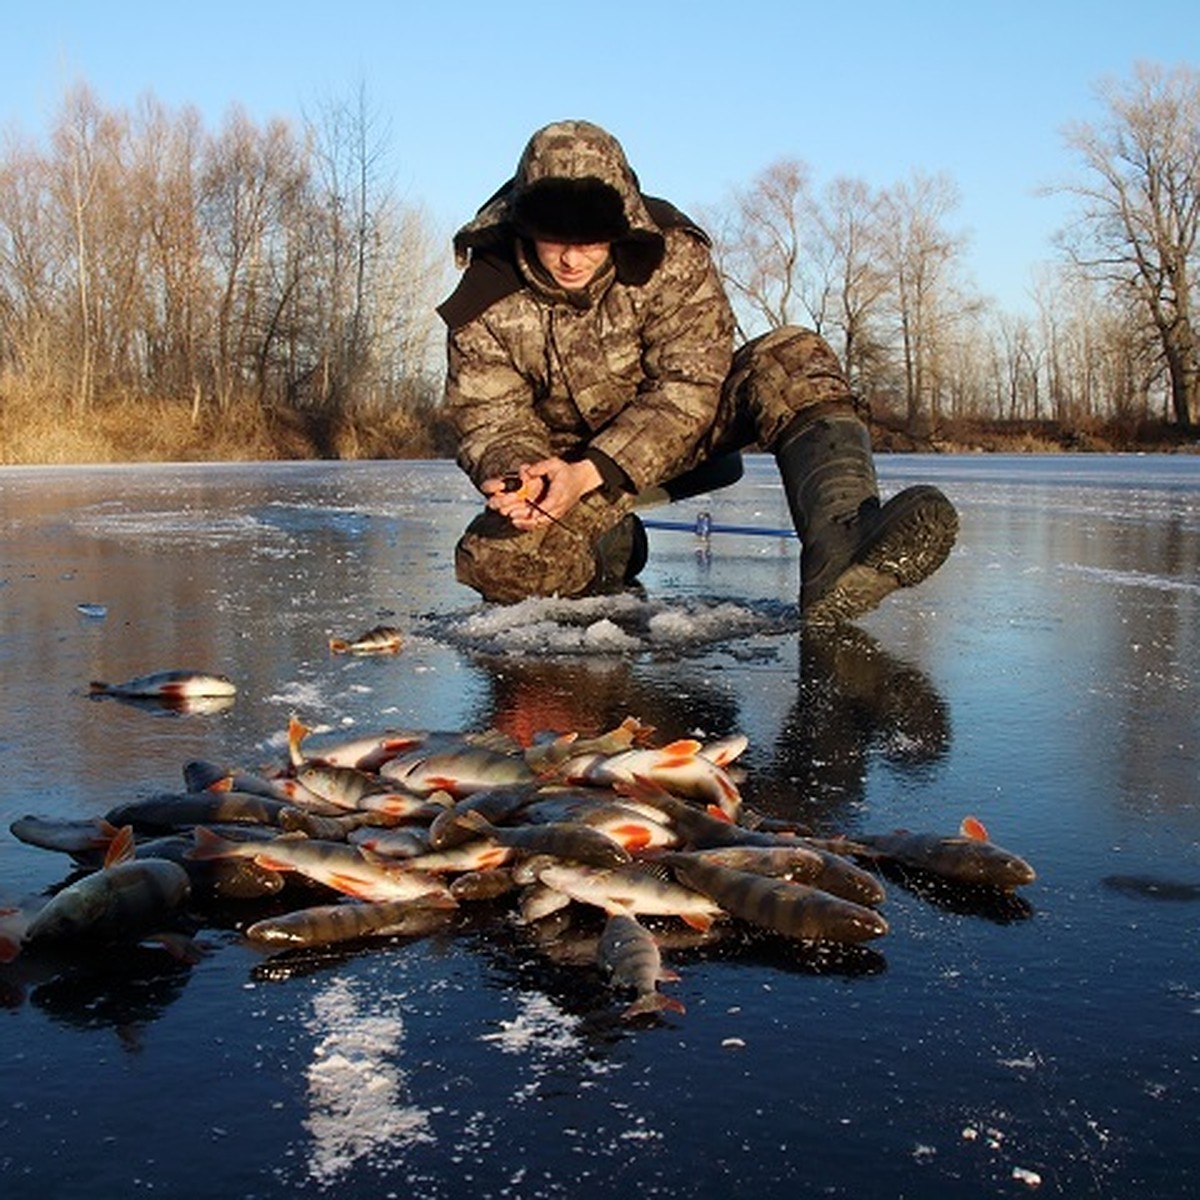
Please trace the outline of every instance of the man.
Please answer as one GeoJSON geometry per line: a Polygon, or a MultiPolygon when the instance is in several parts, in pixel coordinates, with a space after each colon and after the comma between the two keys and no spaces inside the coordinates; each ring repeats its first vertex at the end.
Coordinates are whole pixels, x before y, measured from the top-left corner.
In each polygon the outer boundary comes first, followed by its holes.
{"type": "Polygon", "coordinates": [[[894,588],[919,583],[945,561],[957,533],[957,513],[933,486],[913,487],[880,504],[868,436],[835,354],[817,334],[793,326],[775,330],[733,352],[734,319],[702,231],[670,204],[644,195],[617,139],[587,121],[562,121],[534,133],[511,178],[454,237],[456,256],[467,268],[457,289],[438,309],[449,328],[446,409],[459,437],[458,461],[488,500],[455,549],[457,577],[490,600],[509,603],[534,595],[580,596],[622,587],[645,565],[646,535],[633,510],[640,496],[670,499],[734,481],[740,473],[739,449],[755,444],[775,455],[802,548],[800,605],[806,624],[846,621],[872,609],[894,588]]]}

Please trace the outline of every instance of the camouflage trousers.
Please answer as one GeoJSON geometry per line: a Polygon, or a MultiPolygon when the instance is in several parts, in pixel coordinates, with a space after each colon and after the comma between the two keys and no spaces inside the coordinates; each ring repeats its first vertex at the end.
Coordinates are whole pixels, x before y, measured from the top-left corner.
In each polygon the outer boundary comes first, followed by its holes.
{"type": "MultiPolygon", "coordinates": [[[[609,589],[621,579],[620,565],[605,561],[606,537],[637,507],[638,497],[629,495],[613,500],[596,491],[587,496],[568,513],[563,523],[520,532],[493,510],[486,510],[473,520],[456,546],[456,578],[491,601],[510,604],[531,596],[577,597],[609,589]]],[[[807,410],[849,406],[855,404],[837,356],[818,333],[788,325],[751,340],[737,351],[723,387],[715,421],[699,440],[691,459],[681,466],[680,474],[713,458],[754,445],[770,452],[787,426],[807,410]]]]}

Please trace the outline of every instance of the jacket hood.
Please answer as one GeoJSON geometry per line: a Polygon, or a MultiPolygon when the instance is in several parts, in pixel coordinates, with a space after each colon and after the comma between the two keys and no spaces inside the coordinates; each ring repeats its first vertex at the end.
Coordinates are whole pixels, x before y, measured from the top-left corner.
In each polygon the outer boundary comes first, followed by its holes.
{"type": "Polygon", "coordinates": [[[552,240],[612,243],[618,277],[629,283],[644,283],[662,261],[666,243],[639,189],[637,178],[616,138],[598,126],[585,121],[569,120],[546,125],[531,137],[520,158],[515,173],[453,237],[457,264],[465,267],[473,251],[510,243],[515,236],[552,240]]]}

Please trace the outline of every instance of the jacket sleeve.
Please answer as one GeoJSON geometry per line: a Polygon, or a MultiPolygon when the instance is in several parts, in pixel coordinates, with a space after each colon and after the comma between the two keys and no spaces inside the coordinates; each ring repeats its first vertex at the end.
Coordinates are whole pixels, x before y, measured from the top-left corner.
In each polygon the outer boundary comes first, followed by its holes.
{"type": "Polygon", "coordinates": [[[524,463],[545,458],[551,451],[548,431],[534,409],[532,384],[519,370],[508,349],[489,327],[486,313],[449,333],[445,407],[458,440],[457,463],[478,486],[488,478],[496,478],[524,463]]]}
{"type": "Polygon", "coordinates": [[[616,463],[639,491],[665,481],[693,465],[696,447],[715,421],[722,387],[731,366],[735,319],[706,245],[682,230],[669,235],[671,249],[656,275],[642,319],[642,378],[637,397],[592,437],[590,445],[616,463]]]}

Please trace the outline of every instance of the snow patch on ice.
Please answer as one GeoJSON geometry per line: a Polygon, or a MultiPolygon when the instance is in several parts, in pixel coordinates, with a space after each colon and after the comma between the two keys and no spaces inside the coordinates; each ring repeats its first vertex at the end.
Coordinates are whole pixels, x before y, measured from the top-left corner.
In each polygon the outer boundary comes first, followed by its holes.
{"type": "Polygon", "coordinates": [[[573,1054],[583,1049],[583,1042],[578,1033],[579,1019],[571,1016],[558,1007],[550,998],[540,993],[519,993],[516,998],[518,1013],[512,1020],[499,1020],[499,1031],[481,1035],[480,1041],[494,1043],[505,1054],[522,1054],[534,1051],[541,1057],[553,1057],[564,1054],[573,1054]]]}
{"type": "Polygon", "coordinates": [[[250,542],[267,551],[272,542],[279,544],[288,540],[287,535],[262,523],[251,516],[236,513],[218,514],[207,508],[183,509],[178,508],[132,511],[109,504],[102,504],[84,510],[72,521],[76,530],[85,535],[176,547],[182,544],[216,546],[250,542]]]}
{"type": "Polygon", "coordinates": [[[364,1000],[347,980],[333,978],[316,996],[305,1028],[318,1037],[306,1073],[310,1108],[304,1125],[313,1140],[308,1162],[309,1177],[327,1186],[359,1160],[369,1156],[375,1165],[395,1166],[411,1145],[434,1142],[429,1112],[408,1102],[406,1073],[398,1065],[404,1034],[400,997],[383,995],[364,1000]]]}
{"type": "Polygon", "coordinates": [[[557,656],[638,653],[681,654],[723,643],[743,643],[747,638],[794,633],[799,627],[798,609],[780,602],[675,597],[647,599],[632,593],[577,599],[531,598],[512,605],[488,605],[465,612],[426,616],[423,632],[434,639],[483,653],[557,656]]]}

